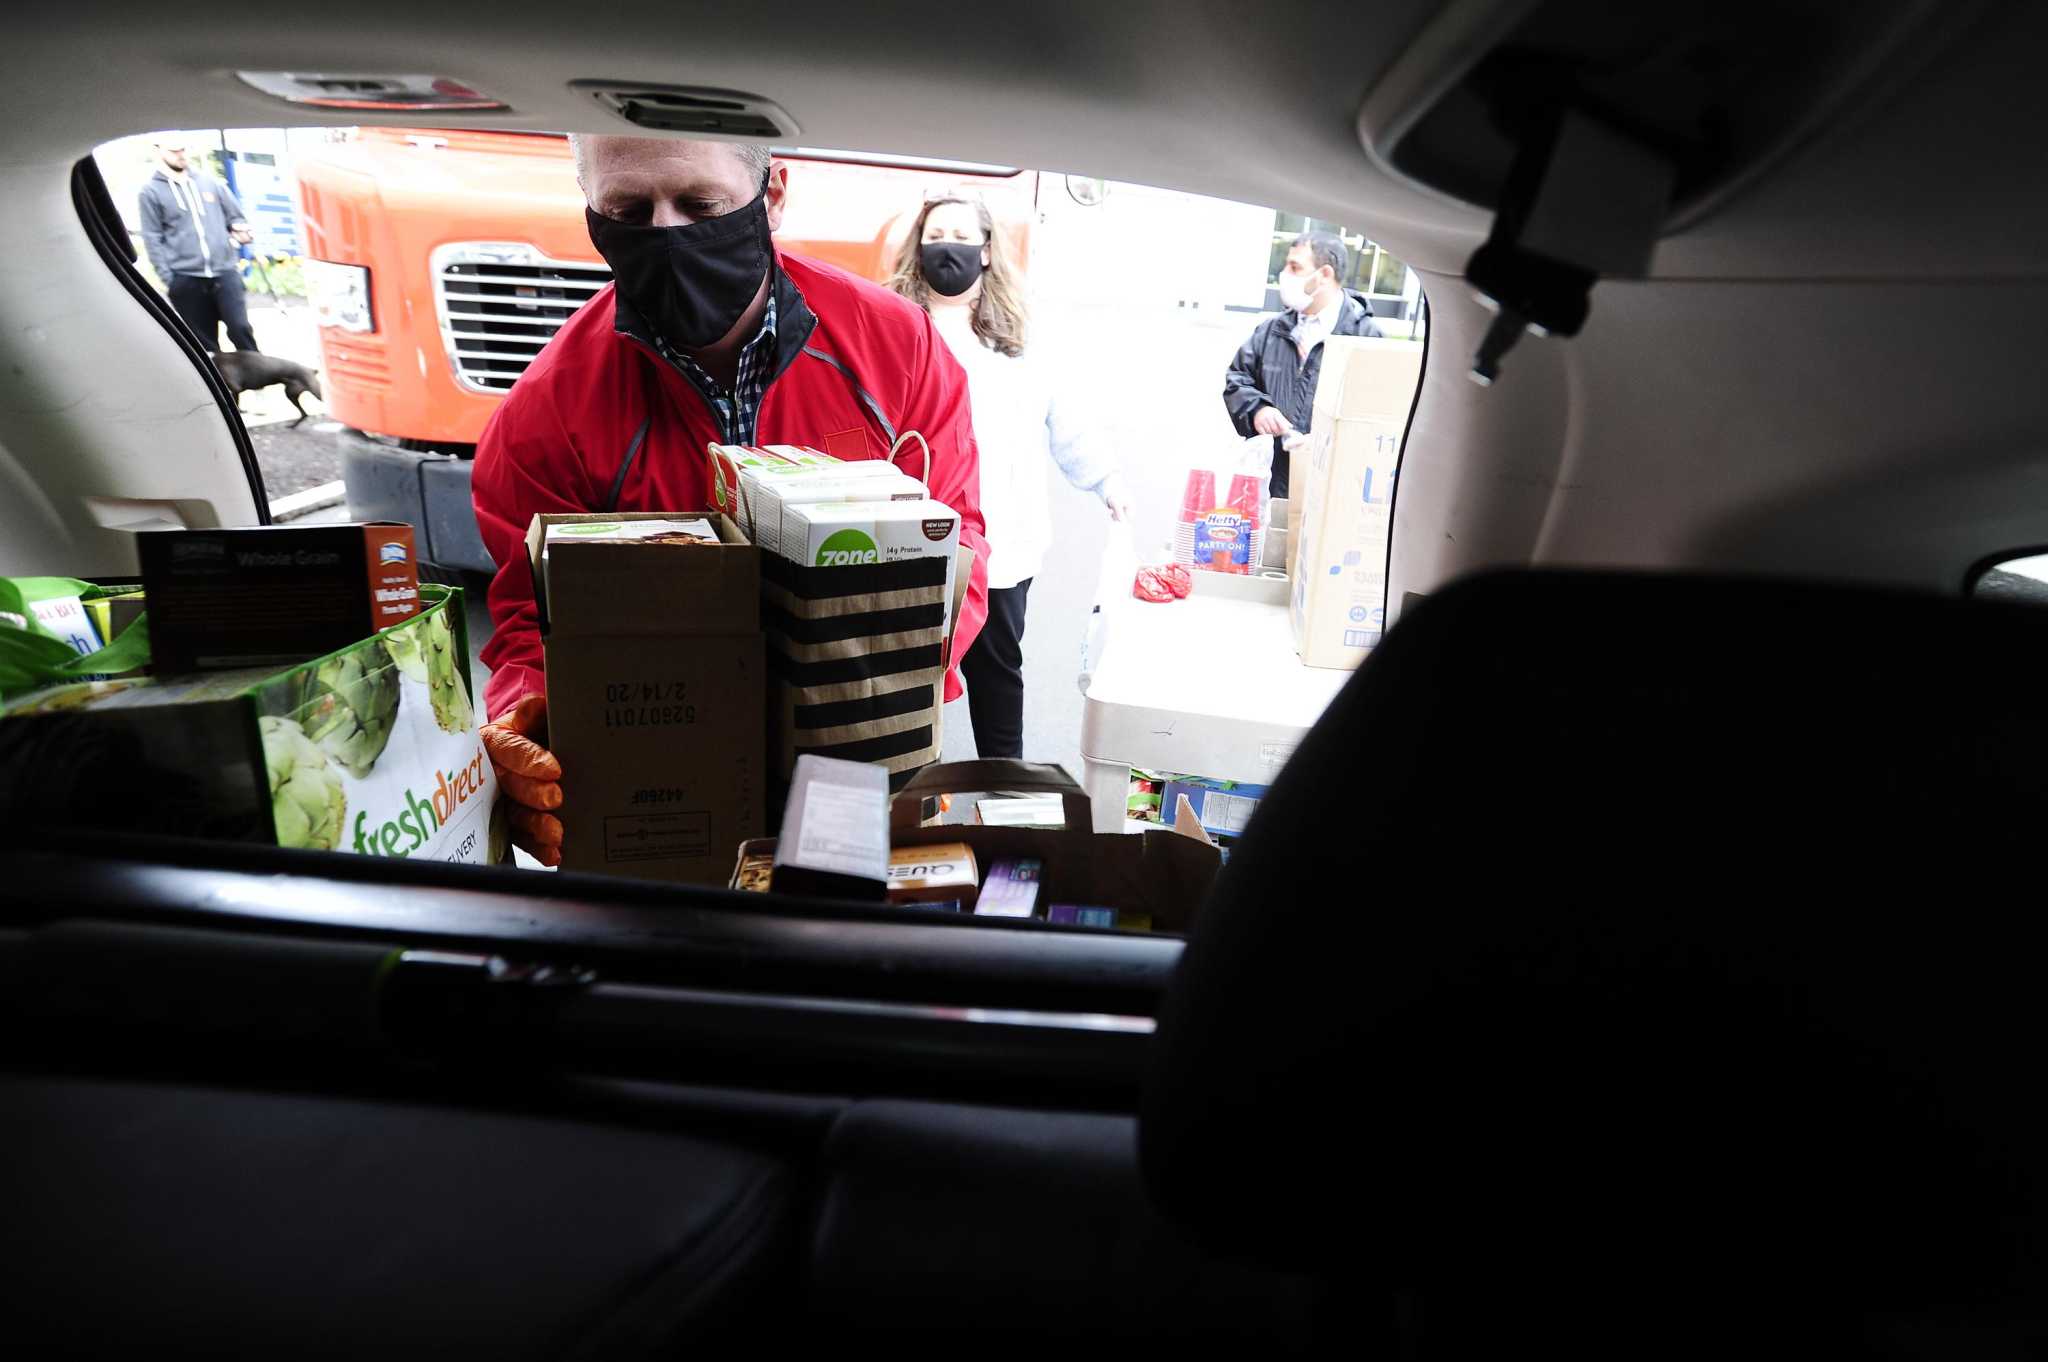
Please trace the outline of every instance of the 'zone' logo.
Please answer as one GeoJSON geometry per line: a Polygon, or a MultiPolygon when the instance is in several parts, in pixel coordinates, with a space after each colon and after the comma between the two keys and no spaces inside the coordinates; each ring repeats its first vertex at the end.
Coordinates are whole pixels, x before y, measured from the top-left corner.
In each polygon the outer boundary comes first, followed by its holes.
{"type": "Polygon", "coordinates": [[[816,561],[817,566],[828,567],[879,563],[879,552],[872,538],[864,532],[854,529],[843,529],[829,536],[820,547],[816,561]]]}

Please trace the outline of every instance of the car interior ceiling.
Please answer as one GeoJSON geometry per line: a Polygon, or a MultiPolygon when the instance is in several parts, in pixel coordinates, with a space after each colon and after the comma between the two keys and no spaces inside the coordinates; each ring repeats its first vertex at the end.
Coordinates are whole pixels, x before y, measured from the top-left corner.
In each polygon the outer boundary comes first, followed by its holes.
{"type": "MultiPolygon", "coordinates": [[[[918,0],[867,8],[794,2],[775,15],[628,1],[579,26],[523,1],[471,18],[371,0],[269,27],[224,10],[55,13],[10,43],[0,203],[0,572],[132,572],[129,532],[173,510],[192,525],[259,518],[236,422],[81,227],[72,169],[100,140],[151,126],[324,124],[237,81],[234,70],[447,71],[511,104],[479,126],[624,131],[568,82],[597,75],[752,90],[786,106],[810,143],[1065,168],[1359,221],[1426,280],[1432,348],[1404,447],[1387,604],[1402,617],[1278,779],[1186,940],[887,919],[865,908],[562,877],[124,837],[0,833],[0,1122],[11,1132],[4,1265],[27,1339],[77,1355],[650,1357],[709,1342],[795,1347],[957,1335],[982,1353],[1222,1339],[1273,1353],[1683,1355],[1810,1349],[1878,1356],[2028,1356],[2048,1342],[2048,1117],[2030,1084],[2038,928],[2024,906],[2048,761],[2027,678],[2048,653],[2034,607],[1959,599],[1988,553],[2048,544],[2035,316],[2044,300],[2048,9],[2024,3],[1886,4],[1883,50],[1818,48],[1782,136],[1662,240],[1647,278],[1601,280],[1582,335],[1522,341],[1491,388],[1464,375],[1491,317],[1460,277],[1491,217],[1402,160],[1459,54],[1523,34],[1648,34],[1619,3],[1285,3],[1264,8],[1053,2],[975,12],[918,0]]],[[[1835,33],[1814,3],[1735,7],[1747,42],[1835,33]]],[[[1585,91],[1604,66],[1558,61],[1559,82],[1585,91]]]]}

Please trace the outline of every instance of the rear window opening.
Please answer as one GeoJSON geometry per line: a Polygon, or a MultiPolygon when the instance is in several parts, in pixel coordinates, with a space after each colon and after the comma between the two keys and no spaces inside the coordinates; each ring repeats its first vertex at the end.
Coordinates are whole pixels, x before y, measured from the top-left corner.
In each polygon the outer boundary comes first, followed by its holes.
{"type": "MultiPolygon", "coordinates": [[[[1022,307],[1018,338],[1062,416],[1062,438],[1115,478],[1115,491],[1076,486],[1051,457],[1030,468],[1030,574],[1013,583],[1026,756],[1062,766],[1087,790],[1100,831],[1170,826],[1184,799],[1202,835],[1228,850],[1292,746],[1237,740],[1260,721],[1299,733],[1378,637],[1384,601],[1353,606],[1318,667],[1303,666],[1288,624],[1300,497],[1273,502],[1275,463],[1304,464],[1320,329],[1304,353],[1270,339],[1269,321],[1301,317],[1302,284],[1365,319],[1389,347],[1412,347],[1411,388],[1428,319],[1418,276],[1361,230],[1284,211],[1070,173],[857,151],[776,149],[789,186],[777,247],[884,285],[905,266],[904,242],[934,198],[959,198],[988,213],[1022,307]],[[1226,405],[1232,369],[1288,369],[1289,438],[1226,405]],[[1145,746],[1138,715],[1178,707],[1201,742],[1145,746]],[[1223,637],[1180,638],[1170,622],[1206,609],[1215,591],[1223,637]],[[1171,572],[1197,554],[1236,572],[1171,572]],[[1133,614],[1124,603],[1185,600],[1133,614]]],[[[469,588],[464,610],[478,704],[490,677],[479,656],[494,628],[482,591],[496,565],[480,543],[469,502],[472,455],[491,415],[565,323],[609,284],[612,273],[590,239],[569,138],[472,129],[335,128],[211,129],[142,134],[101,146],[95,159],[138,247],[138,268],[169,293],[179,266],[150,245],[145,205],[167,141],[184,142],[191,169],[228,192],[245,228],[228,263],[256,351],[276,366],[251,374],[240,399],[275,518],[287,524],[390,518],[414,523],[423,575],[469,588]]],[[[1350,544],[1329,575],[1382,581],[1399,421],[1354,498],[1373,515],[1372,542],[1350,544]]],[[[1005,791],[950,801],[952,820],[1024,828],[1060,816],[1058,792],[1005,791]]],[[[941,756],[958,761],[978,752],[972,704],[945,706],[941,756]]],[[[1016,414],[993,399],[976,404],[975,426],[1000,442],[1016,414]]],[[[212,348],[243,349],[223,315],[212,348]]],[[[1405,419],[1407,392],[1381,399],[1389,420],[1405,419]]]]}

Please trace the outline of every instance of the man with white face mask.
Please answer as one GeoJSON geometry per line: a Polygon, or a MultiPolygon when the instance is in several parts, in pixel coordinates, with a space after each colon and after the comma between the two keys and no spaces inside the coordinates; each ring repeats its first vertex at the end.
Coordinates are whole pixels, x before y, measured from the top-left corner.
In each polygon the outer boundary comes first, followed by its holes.
{"type": "Polygon", "coordinates": [[[1226,375],[1223,398],[1235,428],[1241,436],[1267,435],[1274,439],[1271,496],[1288,496],[1290,459],[1282,440],[1293,431],[1307,432],[1321,364],[1323,340],[1332,335],[1380,336],[1368,304],[1341,282],[1349,272],[1349,253],[1340,238],[1327,232],[1305,232],[1295,239],[1276,283],[1285,311],[1260,323],[1235,357],[1226,375]]]}

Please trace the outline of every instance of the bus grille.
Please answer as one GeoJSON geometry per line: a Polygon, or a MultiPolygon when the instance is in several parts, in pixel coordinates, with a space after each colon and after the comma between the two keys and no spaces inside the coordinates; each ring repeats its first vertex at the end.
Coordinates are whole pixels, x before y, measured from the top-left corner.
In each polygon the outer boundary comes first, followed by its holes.
{"type": "Polygon", "coordinates": [[[605,265],[551,260],[529,250],[523,253],[531,263],[513,264],[475,257],[508,255],[506,248],[452,246],[435,251],[434,279],[444,341],[459,381],[470,390],[501,393],[509,388],[570,316],[609,282],[611,273],[605,265]]]}

